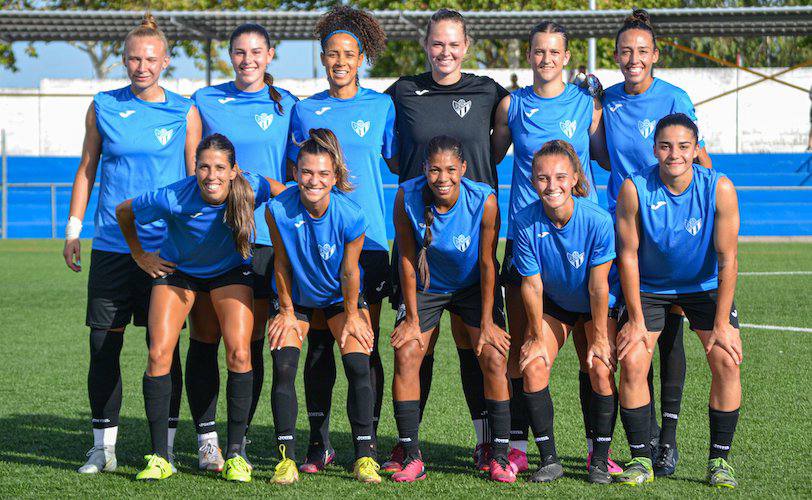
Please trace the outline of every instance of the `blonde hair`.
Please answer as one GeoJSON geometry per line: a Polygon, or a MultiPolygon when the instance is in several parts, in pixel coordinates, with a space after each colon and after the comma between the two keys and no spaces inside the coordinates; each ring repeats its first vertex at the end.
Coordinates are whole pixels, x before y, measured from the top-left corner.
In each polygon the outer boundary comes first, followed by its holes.
{"type": "Polygon", "coordinates": [[[125,45],[133,38],[143,38],[152,37],[157,38],[162,41],[166,52],[168,52],[169,45],[166,36],[160,29],[154,17],[148,10],[144,15],[139,26],[136,27],[129,31],[125,38],[125,45]]]}
{"type": "Polygon", "coordinates": [[[349,174],[338,139],[331,130],[325,128],[309,129],[309,138],[299,145],[300,149],[297,158],[297,165],[303,154],[317,155],[326,154],[331,158],[336,178],[336,188],[343,192],[348,192],[353,190],[353,186],[349,180],[349,174]]]}
{"type": "Polygon", "coordinates": [[[542,158],[552,156],[563,156],[568,160],[578,180],[572,189],[572,193],[576,196],[583,197],[587,196],[590,188],[579,159],[571,144],[562,140],[553,140],[547,142],[534,154],[532,162],[533,171],[535,169],[542,158]]]}

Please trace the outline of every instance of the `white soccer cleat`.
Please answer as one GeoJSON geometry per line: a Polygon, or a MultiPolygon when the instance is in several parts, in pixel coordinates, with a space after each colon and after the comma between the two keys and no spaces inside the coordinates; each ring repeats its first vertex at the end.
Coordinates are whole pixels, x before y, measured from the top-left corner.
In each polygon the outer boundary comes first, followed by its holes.
{"type": "Polygon", "coordinates": [[[216,440],[207,440],[199,447],[199,469],[205,471],[212,471],[221,472],[224,465],[224,460],[220,449],[217,444],[216,440]]]}
{"type": "Polygon", "coordinates": [[[96,474],[102,472],[112,472],[116,470],[117,466],[117,462],[114,446],[101,446],[91,448],[86,455],[88,459],[84,465],[77,470],[78,473],[87,474],[96,474]]]}

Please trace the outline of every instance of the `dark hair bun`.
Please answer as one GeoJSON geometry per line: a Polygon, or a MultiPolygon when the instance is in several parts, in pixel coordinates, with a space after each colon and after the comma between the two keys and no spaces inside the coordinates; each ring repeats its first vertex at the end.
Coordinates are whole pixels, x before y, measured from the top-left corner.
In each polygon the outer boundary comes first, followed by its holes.
{"type": "Polygon", "coordinates": [[[626,18],[625,22],[639,22],[649,26],[651,26],[651,22],[649,13],[644,9],[634,9],[631,14],[631,15],[626,18]]]}

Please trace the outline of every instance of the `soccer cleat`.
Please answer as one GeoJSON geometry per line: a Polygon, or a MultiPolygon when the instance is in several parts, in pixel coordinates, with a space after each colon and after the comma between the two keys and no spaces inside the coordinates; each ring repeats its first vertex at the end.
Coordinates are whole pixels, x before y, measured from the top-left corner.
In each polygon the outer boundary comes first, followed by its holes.
{"type": "MultiPolygon", "coordinates": [[[[615,476],[621,474],[624,469],[611,459],[611,448],[609,451],[609,456],[607,459],[607,469],[610,475],[615,476]]],[[[586,463],[587,471],[589,471],[591,465],[593,453],[589,451],[586,463]]]]}
{"type": "Polygon", "coordinates": [[[636,486],[645,483],[653,482],[654,476],[651,460],[645,457],[635,457],[625,465],[623,473],[615,476],[615,482],[622,484],[636,486]]]}
{"type": "Polygon", "coordinates": [[[280,462],[276,465],[273,477],[270,482],[274,484],[291,484],[297,482],[299,479],[298,470],[295,463],[292,459],[287,458],[285,453],[286,449],[285,445],[280,445],[279,448],[281,456],[280,462]]]}
{"type": "Polygon", "coordinates": [[[380,468],[379,464],[371,457],[361,457],[355,461],[353,469],[353,474],[358,481],[365,483],[381,483],[381,478],[378,472],[380,468]]]}
{"type": "Polygon", "coordinates": [[[491,452],[491,445],[488,443],[483,443],[476,445],[473,455],[473,459],[477,470],[484,472],[488,472],[490,468],[491,452]]]}
{"type": "Polygon", "coordinates": [[[508,460],[511,468],[515,474],[519,474],[528,470],[529,466],[526,453],[516,448],[512,448],[508,455],[508,460]]]}
{"type": "Polygon", "coordinates": [[[507,483],[514,483],[516,480],[516,476],[512,464],[509,462],[503,462],[495,458],[491,458],[489,466],[489,476],[492,481],[507,483]]]}
{"type": "Polygon", "coordinates": [[[221,474],[223,478],[229,481],[246,482],[250,482],[252,469],[242,455],[236,455],[225,461],[221,474]]]}
{"type": "Polygon", "coordinates": [[[738,484],[734,476],[735,473],[733,468],[724,458],[716,458],[708,460],[708,472],[707,479],[710,486],[719,488],[723,487],[732,489],[737,487],[738,484]]]}
{"type": "Polygon", "coordinates": [[[653,469],[656,476],[669,476],[674,474],[679,458],[679,454],[677,448],[667,444],[661,444],[657,450],[656,457],[653,464],[653,469]]]}
{"type": "Polygon", "coordinates": [[[146,467],[136,475],[135,480],[154,481],[163,480],[172,476],[173,472],[170,463],[160,455],[154,454],[152,455],[147,455],[144,457],[147,461],[146,467]]]}
{"type": "Polygon", "coordinates": [[[420,458],[409,460],[405,463],[401,471],[396,472],[392,476],[392,480],[396,482],[412,482],[422,480],[427,478],[424,463],[420,458]]]}
{"type": "Polygon", "coordinates": [[[334,450],[324,450],[319,452],[319,454],[313,458],[308,457],[303,464],[299,465],[299,471],[305,473],[312,474],[317,473],[325,469],[325,467],[334,461],[336,457],[336,454],[334,450]]]}
{"type": "Polygon", "coordinates": [[[596,461],[590,465],[588,471],[588,482],[595,484],[611,484],[613,480],[612,476],[609,472],[607,463],[600,461],[596,461]]]}
{"type": "Polygon", "coordinates": [[[84,465],[77,469],[77,473],[88,474],[94,474],[102,472],[112,472],[116,470],[117,466],[117,462],[114,446],[98,446],[90,449],[85,455],[89,458],[84,465]]]}
{"type": "Polygon", "coordinates": [[[560,478],[563,476],[563,468],[560,462],[556,458],[549,456],[545,459],[544,459],[538,469],[530,476],[529,481],[536,483],[551,482],[560,478]]]}
{"type": "Polygon", "coordinates": [[[224,460],[220,449],[217,445],[216,441],[210,440],[204,442],[199,449],[199,469],[203,471],[209,471],[222,472],[224,465],[224,460]]]}
{"type": "Polygon", "coordinates": [[[388,460],[382,464],[381,469],[383,472],[392,473],[402,470],[405,457],[405,451],[403,446],[401,443],[397,443],[393,448],[389,460],[388,460]]]}

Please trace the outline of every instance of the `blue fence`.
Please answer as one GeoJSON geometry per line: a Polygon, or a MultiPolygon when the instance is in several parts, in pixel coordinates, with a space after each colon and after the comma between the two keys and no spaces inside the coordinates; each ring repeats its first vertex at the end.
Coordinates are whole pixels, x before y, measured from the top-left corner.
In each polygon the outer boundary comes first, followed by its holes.
{"type": "MultiPolygon", "coordinates": [[[[718,154],[713,156],[714,167],[727,174],[738,188],[742,221],[741,234],[752,236],[812,236],[812,154],[748,154],[730,155],[718,154]]],[[[61,237],[68,216],[70,189],[79,159],[75,157],[8,157],[8,224],[7,233],[9,238],[50,238],[52,234],[52,218],[56,225],[56,236],[61,237]],[[28,183],[45,183],[37,187],[19,187],[15,185],[28,183]],[[52,189],[50,185],[59,183],[69,184],[52,189]]],[[[512,169],[512,157],[507,157],[498,167],[500,183],[499,200],[503,218],[506,213],[512,169]]],[[[83,237],[92,237],[94,232],[93,219],[96,203],[96,190],[94,190],[84,221],[83,237]]],[[[384,184],[389,186],[385,191],[387,206],[392,207],[397,179],[382,165],[384,184]]],[[[605,188],[608,173],[593,164],[601,201],[605,206],[605,188]]],[[[391,210],[387,210],[389,238],[393,238],[393,227],[391,223],[391,210]]],[[[503,221],[502,227],[503,237],[506,225],[503,221]]]]}

